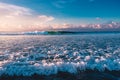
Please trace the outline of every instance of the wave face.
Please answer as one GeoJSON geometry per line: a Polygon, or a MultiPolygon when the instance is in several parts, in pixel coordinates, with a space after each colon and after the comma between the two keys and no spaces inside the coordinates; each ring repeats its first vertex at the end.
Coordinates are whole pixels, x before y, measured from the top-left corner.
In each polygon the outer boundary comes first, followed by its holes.
{"type": "Polygon", "coordinates": [[[115,34],[103,34],[95,35],[97,34],[93,34],[89,35],[67,35],[45,36],[0,36],[0,75],[6,74],[7,75],[13,76],[14,75],[20,76],[21,75],[26,76],[30,76],[34,74],[43,75],[47,75],[56,74],[59,72],[77,73],[79,71],[85,71],[89,69],[92,70],[104,71],[105,70],[114,71],[112,70],[120,71],[120,34],[115,35],[115,34]]]}
{"type": "Polygon", "coordinates": [[[4,32],[0,32],[0,35],[4,35],[2,36],[7,35],[12,35],[10,36],[15,35],[75,35],[88,34],[120,34],[120,31],[86,31],[82,30],[84,31],[80,30],[82,31],[36,31],[22,32],[8,32],[10,33],[4,32]]]}
{"type": "Polygon", "coordinates": [[[35,31],[31,32],[25,32],[21,34],[24,35],[72,35],[70,34],[74,35],[78,34],[76,35],[83,34],[108,34],[106,33],[110,34],[110,33],[114,34],[112,33],[116,34],[120,34],[120,31],[112,31],[114,32],[110,31],[79,31],[81,32],[77,31],[35,31]]]}

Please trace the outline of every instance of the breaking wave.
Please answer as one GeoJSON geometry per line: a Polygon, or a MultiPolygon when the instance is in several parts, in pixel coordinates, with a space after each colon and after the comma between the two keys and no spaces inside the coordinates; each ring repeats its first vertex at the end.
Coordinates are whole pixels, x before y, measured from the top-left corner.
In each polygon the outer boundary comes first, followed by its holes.
{"type": "Polygon", "coordinates": [[[120,31],[112,31],[114,32],[110,31],[30,31],[28,32],[20,32],[14,33],[16,32],[11,33],[7,33],[3,32],[5,33],[0,33],[0,35],[73,35],[86,34],[120,34],[120,31]]]}
{"type": "Polygon", "coordinates": [[[94,31],[79,31],[81,32],[77,31],[36,31],[32,32],[25,32],[22,34],[27,35],[64,35],[68,34],[66,35],[77,34],[88,34],[92,33],[91,34],[98,33],[102,34],[101,33],[105,34],[104,33],[106,34],[107,33],[113,33],[111,34],[116,33],[120,33],[119,31],[112,31],[114,32],[108,31],[96,31],[98,32],[94,31]]]}

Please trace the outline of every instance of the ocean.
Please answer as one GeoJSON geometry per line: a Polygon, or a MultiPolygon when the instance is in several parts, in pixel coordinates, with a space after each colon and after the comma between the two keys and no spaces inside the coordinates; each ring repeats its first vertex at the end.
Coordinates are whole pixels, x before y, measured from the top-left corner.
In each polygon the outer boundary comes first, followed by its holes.
{"type": "Polygon", "coordinates": [[[56,35],[0,35],[0,80],[120,80],[120,33],[94,33],[90,34],[86,33],[88,34],[84,34],[56,35]]]}

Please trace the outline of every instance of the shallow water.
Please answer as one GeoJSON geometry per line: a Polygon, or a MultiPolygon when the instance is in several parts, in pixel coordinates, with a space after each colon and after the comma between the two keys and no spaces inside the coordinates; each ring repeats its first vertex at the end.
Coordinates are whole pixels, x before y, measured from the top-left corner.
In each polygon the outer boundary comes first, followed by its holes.
{"type": "MultiPolygon", "coordinates": [[[[97,77],[107,75],[107,77],[114,76],[110,79],[105,79],[108,80],[114,80],[114,79],[118,80],[120,77],[119,75],[120,71],[120,34],[85,34],[83,35],[37,35],[31,36],[33,35],[25,36],[26,35],[21,36],[17,35],[18,36],[0,36],[0,74],[1,76],[5,75],[14,76],[14,75],[19,76],[31,76],[35,74],[48,76],[49,75],[57,75],[59,71],[60,72],[68,73],[72,74],[76,74],[77,77],[78,73],[79,73],[79,78],[81,76],[90,75],[94,76],[93,75],[98,73],[97,77]],[[87,70],[92,70],[92,74],[90,74],[86,73],[87,70]],[[118,74],[113,75],[114,71],[116,72],[117,70],[118,74]],[[84,73],[80,73],[79,72],[86,72],[84,73]],[[108,71],[107,73],[104,71],[108,71]],[[97,71],[97,73],[95,72],[93,71],[97,71]],[[105,75],[100,75],[103,74],[105,75]]],[[[88,80],[84,78],[86,77],[81,77],[83,78],[78,80],[88,80]]],[[[94,80],[102,80],[97,78],[94,80]]]]}

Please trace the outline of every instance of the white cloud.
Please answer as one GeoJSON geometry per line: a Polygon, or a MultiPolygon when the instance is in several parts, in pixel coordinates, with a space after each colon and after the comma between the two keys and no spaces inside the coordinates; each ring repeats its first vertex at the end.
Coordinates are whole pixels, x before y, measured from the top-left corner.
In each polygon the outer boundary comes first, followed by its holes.
{"type": "Polygon", "coordinates": [[[68,4],[69,4],[77,0],[55,0],[55,2],[54,0],[52,4],[56,7],[59,8],[63,8],[68,4]]]}
{"type": "Polygon", "coordinates": [[[80,24],[76,25],[74,24],[64,23],[62,24],[55,24],[51,25],[53,29],[60,29],[73,28],[81,28],[81,25],[80,24]]]}
{"type": "Polygon", "coordinates": [[[41,15],[37,17],[39,18],[39,19],[46,22],[49,21],[55,20],[53,19],[55,18],[51,16],[41,15]]]}
{"type": "Polygon", "coordinates": [[[33,15],[30,13],[33,11],[31,9],[18,6],[4,3],[0,3],[0,15],[4,15],[17,16],[29,15],[33,15]]]}
{"type": "Polygon", "coordinates": [[[55,17],[43,15],[35,15],[35,12],[32,10],[28,8],[23,7],[10,4],[4,3],[0,3],[0,31],[26,31],[30,30],[34,29],[33,30],[37,29],[41,30],[39,29],[44,29],[44,26],[46,30],[46,23],[55,19],[53,18],[55,17]]]}
{"type": "Polygon", "coordinates": [[[98,17],[96,17],[96,20],[102,20],[102,18],[98,17]]]}

